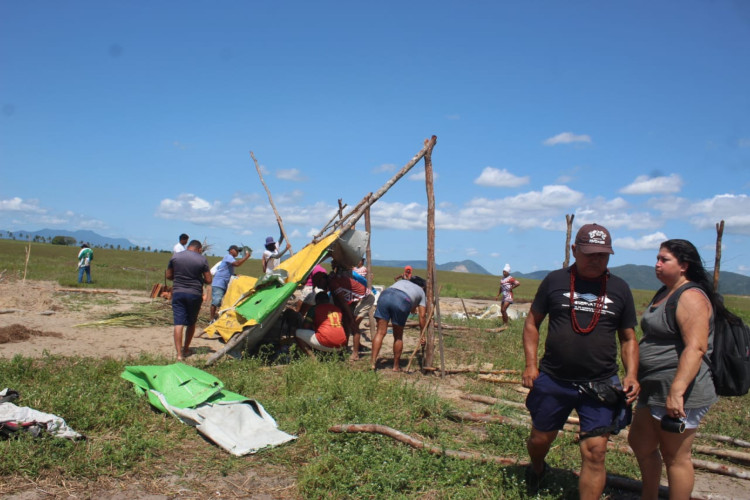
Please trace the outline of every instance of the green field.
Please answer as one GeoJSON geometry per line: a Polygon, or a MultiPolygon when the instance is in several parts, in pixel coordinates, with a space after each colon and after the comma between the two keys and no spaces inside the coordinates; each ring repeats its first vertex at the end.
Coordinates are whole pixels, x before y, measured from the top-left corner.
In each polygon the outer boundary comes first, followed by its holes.
{"type": "MultiPolygon", "coordinates": [[[[11,387],[22,393],[20,404],[62,416],[75,429],[89,437],[87,441],[73,442],[45,437],[37,439],[27,436],[0,442],[0,495],[5,496],[31,484],[88,498],[96,496],[96,485],[113,485],[108,494],[125,484],[137,483],[150,493],[178,497],[230,496],[222,479],[241,485],[250,474],[274,474],[295,479],[292,487],[269,493],[269,498],[526,498],[522,467],[493,465],[432,455],[376,434],[333,434],[327,429],[335,424],[372,423],[387,425],[439,447],[527,460],[524,443],[529,430],[510,425],[457,423],[448,418],[449,411],[458,407],[455,399],[443,397],[442,383],[464,393],[479,393],[522,403],[524,397],[508,386],[489,384],[472,374],[442,379],[417,373],[397,377],[383,371],[371,372],[367,363],[351,364],[336,358],[324,358],[314,362],[293,352],[281,363],[264,357],[239,360],[225,359],[206,370],[224,381],[227,389],[259,400],[284,431],[300,436],[293,443],[237,459],[200,438],[195,430],[151,409],[145,398],[136,395],[130,383],[118,378],[125,365],[171,363],[164,357],[144,357],[124,360],[58,357],[52,353],[40,359],[0,359],[0,388],[11,387]],[[170,487],[164,490],[164,477],[170,477],[170,487]]],[[[497,368],[522,369],[523,363],[520,321],[501,334],[483,331],[485,327],[498,327],[498,321],[470,320],[471,330],[445,330],[446,359],[451,363],[487,363],[497,368]]],[[[150,290],[152,284],[163,281],[163,271],[171,254],[95,249],[92,287],[150,290]]],[[[76,286],[76,248],[32,243],[26,279],[56,281],[67,288],[76,286]]],[[[750,441],[750,395],[742,398],[723,398],[710,412],[701,430],[750,441]]],[[[499,278],[439,271],[440,295],[470,298],[494,298],[499,278]]],[[[0,239],[0,271],[3,282],[23,277],[26,243],[0,239]]],[[[548,458],[551,466],[576,471],[580,462],[578,446],[571,435],[559,437],[548,458]]],[[[539,498],[577,498],[576,481],[572,473],[557,472],[553,484],[542,488],[539,498]]],[[[611,451],[607,459],[609,473],[637,479],[639,473],[633,456],[611,451]]],[[[401,269],[375,267],[375,284],[388,285],[401,269]]],[[[486,408],[488,412],[522,418],[525,412],[502,404],[486,408]]],[[[524,282],[517,292],[519,300],[531,300],[539,282],[524,282]]],[[[239,269],[246,274],[259,275],[259,260],[252,259],[239,269]]],[[[748,317],[744,298],[729,298],[730,305],[748,317]]],[[[652,292],[634,292],[638,309],[644,308],[652,292]]],[[[703,459],[735,465],[719,458],[699,456],[703,459]]],[[[607,489],[612,498],[620,498],[621,492],[607,489]]],[[[251,483],[242,491],[253,492],[251,483]]]]}

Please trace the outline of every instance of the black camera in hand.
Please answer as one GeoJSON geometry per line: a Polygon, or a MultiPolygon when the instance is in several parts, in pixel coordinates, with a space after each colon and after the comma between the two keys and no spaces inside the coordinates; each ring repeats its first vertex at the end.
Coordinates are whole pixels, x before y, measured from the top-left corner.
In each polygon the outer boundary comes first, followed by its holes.
{"type": "Polygon", "coordinates": [[[684,433],[686,426],[685,421],[681,419],[672,417],[665,415],[661,420],[661,428],[667,432],[678,433],[684,433]]]}

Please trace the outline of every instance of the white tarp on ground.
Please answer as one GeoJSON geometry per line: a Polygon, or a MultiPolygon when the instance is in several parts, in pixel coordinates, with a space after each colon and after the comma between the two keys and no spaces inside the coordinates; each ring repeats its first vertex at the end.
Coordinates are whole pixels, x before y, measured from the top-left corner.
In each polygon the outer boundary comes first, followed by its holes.
{"type": "Polygon", "coordinates": [[[215,403],[204,403],[193,408],[179,408],[170,405],[164,396],[151,388],[151,393],[157,396],[167,411],[184,423],[195,427],[201,434],[232,454],[238,456],[254,453],[265,447],[280,445],[297,438],[278,429],[276,421],[265,410],[261,404],[254,400],[236,401],[219,401],[215,403]]]}

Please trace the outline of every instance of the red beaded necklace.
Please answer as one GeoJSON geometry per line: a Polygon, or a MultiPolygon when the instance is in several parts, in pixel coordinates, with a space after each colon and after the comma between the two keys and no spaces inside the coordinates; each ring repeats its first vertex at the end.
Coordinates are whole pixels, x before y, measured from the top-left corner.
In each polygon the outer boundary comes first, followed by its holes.
{"type": "Polygon", "coordinates": [[[588,334],[595,328],[598,322],[605,302],[606,294],[606,287],[609,273],[605,272],[601,278],[601,294],[597,298],[594,309],[594,313],[590,323],[586,328],[582,328],[577,321],[575,307],[575,280],[577,272],[575,263],[571,268],[570,273],[570,310],[572,326],[575,332],[581,334],[588,334]]]}

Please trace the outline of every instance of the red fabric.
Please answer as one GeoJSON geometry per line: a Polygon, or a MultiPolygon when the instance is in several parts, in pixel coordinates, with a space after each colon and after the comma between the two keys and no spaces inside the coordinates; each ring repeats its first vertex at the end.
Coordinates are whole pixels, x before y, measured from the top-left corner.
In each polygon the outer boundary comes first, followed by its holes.
{"type": "Polygon", "coordinates": [[[313,320],[315,333],[318,340],[321,344],[327,347],[335,348],[343,346],[347,344],[346,335],[342,325],[342,314],[340,309],[333,304],[320,304],[315,306],[313,310],[314,314],[313,320]]]}
{"type": "Polygon", "coordinates": [[[361,300],[364,297],[369,293],[368,289],[350,275],[329,275],[329,287],[331,291],[342,299],[348,304],[361,300]]]}

